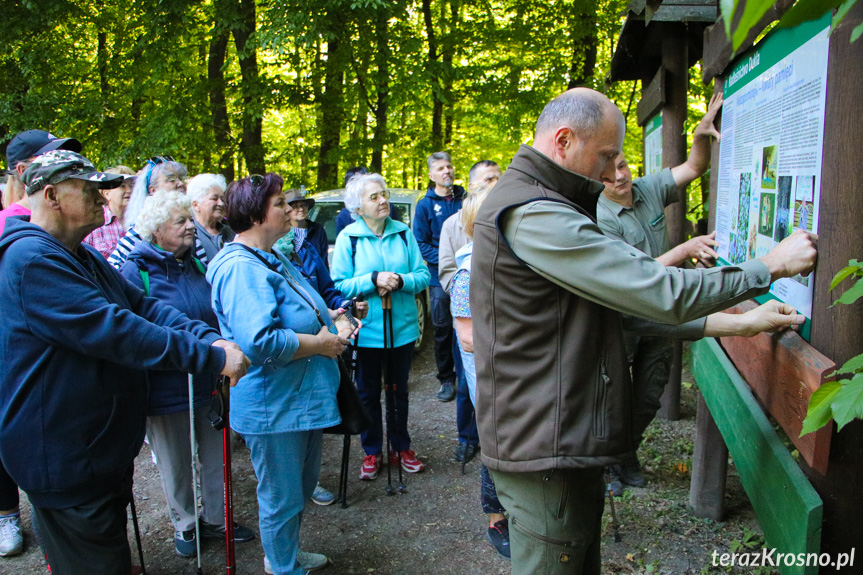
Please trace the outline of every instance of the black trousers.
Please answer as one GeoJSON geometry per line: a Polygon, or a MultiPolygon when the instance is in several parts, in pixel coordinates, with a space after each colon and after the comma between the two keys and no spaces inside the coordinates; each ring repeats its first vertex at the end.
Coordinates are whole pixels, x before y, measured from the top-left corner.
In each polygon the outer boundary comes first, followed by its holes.
{"type": "Polygon", "coordinates": [[[84,504],[64,509],[50,509],[33,506],[41,544],[45,553],[53,575],[128,575],[131,570],[131,554],[127,536],[127,520],[126,509],[131,497],[131,483],[127,487],[98,494],[91,500],[84,504]]]}

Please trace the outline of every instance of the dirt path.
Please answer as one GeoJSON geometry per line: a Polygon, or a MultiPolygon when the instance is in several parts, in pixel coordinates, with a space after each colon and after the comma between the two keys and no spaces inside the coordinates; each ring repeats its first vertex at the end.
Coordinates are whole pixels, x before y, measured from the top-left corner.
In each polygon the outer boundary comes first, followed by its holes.
{"type": "MultiPolygon", "coordinates": [[[[306,505],[301,542],[304,549],[327,554],[335,564],[319,573],[333,575],[469,575],[510,573],[509,563],[499,558],[485,539],[486,522],[479,506],[479,462],[470,463],[464,476],[452,456],[455,446],[455,403],[440,404],[434,396],[437,390],[431,344],[416,359],[412,373],[410,427],[414,447],[427,466],[425,473],[407,476],[407,494],[388,497],[384,492],[385,474],[374,482],[361,482],[357,477],[362,453],[357,437],[352,443],[348,493],[349,507],[306,505]]],[[[683,391],[682,420],[677,422],[655,421],[648,432],[648,440],[640,452],[650,483],[646,488],[632,490],[616,501],[622,542],[614,543],[609,525],[610,515],[606,509],[603,543],[604,573],[665,573],[673,575],[722,572],[710,567],[712,551],[723,552],[736,545],[758,545],[761,541],[760,531],[732,466],[728,482],[728,522],[716,523],[692,517],[686,510],[694,424],[695,389],[687,383],[683,391]]],[[[135,492],[148,573],[152,575],[195,574],[196,561],[177,557],[173,550],[173,532],[167,517],[157,470],[145,445],[137,461],[135,492]]],[[[235,519],[257,531],[256,481],[247,452],[243,447],[234,456],[235,519]]],[[[27,551],[21,556],[0,559],[0,574],[42,574],[47,572],[32,533],[28,506],[22,509],[27,551]]],[[[337,485],[342,438],[325,436],[321,484],[335,491],[337,485]]],[[[237,574],[263,574],[263,553],[259,540],[237,546],[237,574]]],[[[224,548],[217,542],[207,541],[203,554],[204,574],[224,573],[224,548]]],[[[683,381],[692,382],[688,372],[683,381]]],[[[130,542],[134,543],[130,522],[130,542]]]]}

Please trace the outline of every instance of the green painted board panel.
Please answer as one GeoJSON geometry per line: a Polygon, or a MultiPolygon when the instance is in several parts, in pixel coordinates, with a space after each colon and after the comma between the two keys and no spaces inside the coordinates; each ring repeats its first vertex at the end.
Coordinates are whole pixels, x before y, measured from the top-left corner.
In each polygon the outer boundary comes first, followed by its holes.
{"type": "MultiPolygon", "coordinates": [[[[776,553],[820,553],[822,501],[774,430],[748,387],[714,338],[706,338],[692,344],[692,370],[702,394],[733,458],[743,486],[751,502],[764,532],[768,547],[776,549],[776,553]]],[[[819,569],[814,566],[788,566],[779,568],[784,575],[816,575],[819,569]]]]}

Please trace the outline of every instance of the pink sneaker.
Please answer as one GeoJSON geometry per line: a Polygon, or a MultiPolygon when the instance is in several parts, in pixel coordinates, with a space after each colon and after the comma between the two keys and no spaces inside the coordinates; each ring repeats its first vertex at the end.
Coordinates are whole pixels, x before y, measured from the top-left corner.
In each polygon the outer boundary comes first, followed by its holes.
{"type": "MultiPolygon", "coordinates": [[[[424,465],[418,458],[413,450],[405,450],[401,452],[401,466],[404,471],[408,473],[418,473],[424,471],[424,465]]],[[[390,451],[390,461],[391,465],[398,465],[398,455],[395,451],[390,451]]]]}
{"type": "Polygon", "coordinates": [[[381,455],[366,455],[363,460],[359,478],[362,480],[372,480],[376,479],[381,465],[381,455]]]}

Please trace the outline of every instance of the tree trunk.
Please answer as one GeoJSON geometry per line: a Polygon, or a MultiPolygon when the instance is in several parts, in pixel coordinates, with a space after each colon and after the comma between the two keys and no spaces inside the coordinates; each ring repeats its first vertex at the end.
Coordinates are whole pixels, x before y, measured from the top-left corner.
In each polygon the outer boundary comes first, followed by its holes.
{"type": "Polygon", "coordinates": [[[433,105],[432,124],[432,148],[436,151],[442,149],[443,145],[442,119],[443,115],[443,102],[440,85],[437,44],[431,10],[431,0],[423,0],[422,9],[427,36],[428,46],[428,67],[430,75],[433,105]]]}
{"type": "Polygon", "coordinates": [[[229,182],[235,180],[234,165],[234,160],[231,142],[230,124],[228,114],[225,91],[225,80],[223,68],[225,62],[230,33],[224,26],[225,17],[224,8],[224,0],[220,0],[215,3],[216,11],[215,22],[209,47],[208,62],[208,77],[210,106],[214,143],[219,155],[218,170],[229,182]]]}
{"type": "Polygon", "coordinates": [[[573,49],[569,77],[568,89],[585,86],[591,87],[590,81],[593,77],[595,66],[596,68],[598,42],[596,31],[596,9],[594,3],[576,2],[572,9],[571,20],[571,40],[573,49]]]}
{"type": "Polygon", "coordinates": [[[374,111],[375,121],[373,136],[371,167],[372,172],[381,173],[382,171],[384,149],[387,137],[387,123],[389,96],[389,70],[388,66],[390,57],[389,44],[389,31],[388,26],[389,14],[387,9],[379,9],[377,15],[376,29],[377,49],[376,53],[377,75],[377,97],[374,111]]]}
{"type": "Polygon", "coordinates": [[[240,148],[245,159],[246,167],[250,173],[266,173],[264,148],[262,141],[262,119],[263,111],[259,97],[260,85],[256,48],[249,40],[255,29],[256,15],[255,0],[240,0],[238,18],[232,30],[238,55],[242,79],[241,88],[243,96],[243,130],[240,148]]]}
{"type": "Polygon", "coordinates": [[[343,90],[344,77],[343,70],[343,54],[342,39],[346,33],[345,19],[340,15],[333,15],[331,22],[333,26],[332,35],[328,43],[327,58],[325,66],[325,89],[320,98],[320,143],[317,176],[317,189],[331,189],[339,186],[338,175],[340,137],[344,117],[343,90]]]}

